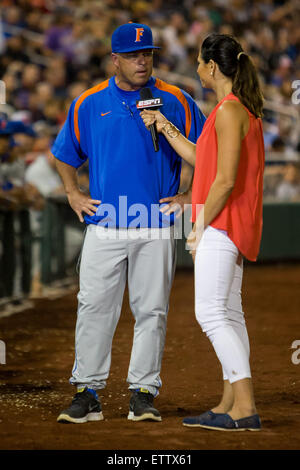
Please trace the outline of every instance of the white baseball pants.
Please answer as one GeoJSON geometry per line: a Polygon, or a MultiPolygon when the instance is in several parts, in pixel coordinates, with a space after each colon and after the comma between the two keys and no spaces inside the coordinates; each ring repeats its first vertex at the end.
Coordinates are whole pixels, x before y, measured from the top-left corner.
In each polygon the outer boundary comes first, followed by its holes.
{"type": "Polygon", "coordinates": [[[242,379],[251,377],[249,361],[249,341],[242,308],[241,295],[243,269],[242,260],[239,265],[239,252],[236,246],[228,237],[226,232],[208,226],[205,230],[196,251],[195,266],[195,311],[197,320],[211,342],[223,369],[223,379],[232,383],[242,379]]]}
{"type": "Polygon", "coordinates": [[[135,319],[133,344],[127,380],[131,389],[143,387],[155,396],[162,384],[160,376],[160,372],[165,339],[169,299],[175,268],[176,244],[173,228],[153,229],[160,238],[146,238],[150,229],[141,229],[141,239],[134,235],[135,229],[108,230],[112,238],[107,239],[107,233],[104,228],[92,224],[88,226],[83,246],[80,268],[80,290],[78,294],[78,307],[75,343],[75,361],[70,382],[78,387],[86,385],[91,388],[104,389],[110,370],[112,341],[121,311],[125,286],[128,280],[129,299],[131,310],[135,319]]]}

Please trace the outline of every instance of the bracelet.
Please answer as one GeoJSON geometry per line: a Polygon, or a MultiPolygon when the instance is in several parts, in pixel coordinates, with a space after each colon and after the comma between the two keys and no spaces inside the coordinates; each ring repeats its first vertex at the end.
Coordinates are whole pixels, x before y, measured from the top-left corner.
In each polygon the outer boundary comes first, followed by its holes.
{"type": "Polygon", "coordinates": [[[167,134],[168,136],[172,138],[176,138],[180,133],[179,129],[171,123],[172,122],[167,121],[162,130],[164,130],[167,134]]]}

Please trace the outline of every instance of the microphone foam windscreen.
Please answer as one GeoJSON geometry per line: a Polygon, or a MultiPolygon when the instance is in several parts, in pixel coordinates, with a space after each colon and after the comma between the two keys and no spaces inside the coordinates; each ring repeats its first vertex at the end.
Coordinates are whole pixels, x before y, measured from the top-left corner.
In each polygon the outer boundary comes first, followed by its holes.
{"type": "Polygon", "coordinates": [[[150,88],[146,87],[140,89],[140,96],[141,100],[145,100],[152,99],[153,97],[152,93],[150,88]]]}

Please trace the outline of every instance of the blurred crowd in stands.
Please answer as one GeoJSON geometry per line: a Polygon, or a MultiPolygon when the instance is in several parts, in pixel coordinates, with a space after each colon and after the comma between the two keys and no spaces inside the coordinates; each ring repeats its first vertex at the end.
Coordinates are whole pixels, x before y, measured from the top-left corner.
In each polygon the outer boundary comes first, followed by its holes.
{"type": "Polygon", "coordinates": [[[266,106],[264,122],[266,150],[276,154],[284,155],[287,160],[299,150],[299,105],[293,103],[292,96],[296,91],[292,86],[300,77],[300,0],[283,1],[277,0],[168,0],[1,0],[0,42],[0,79],[5,83],[6,105],[1,105],[2,121],[20,121],[33,129],[35,136],[20,134],[14,137],[15,145],[11,158],[15,161],[21,158],[28,171],[25,179],[34,187],[33,175],[45,171],[45,179],[51,183],[36,188],[44,197],[61,186],[56,178],[49,150],[51,143],[64,121],[71,101],[88,88],[114,74],[110,57],[110,39],[112,31],[120,24],[129,21],[145,22],[152,27],[156,43],[162,48],[155,56],[155,74],[165,77],[168,73],[174,74],[176,84],[185,88],[198,102],[207,116],[215,103],[215,96],[208,90],[201,90],[196,71],[196,60],[200,43],[209,33],[216,31],[234,35],[240,40],[245,51],[249,53],[258,68],[267,104],[271,103],[270,109],[266,106]],[[54,177],[48,179],[49,173],[54,177]]]}
{"type": "MultiPolygon", "coordinates": [[[[152,28],[156,44],[162,48],[154,57],[155,75],[183,88],[195,98],[206,116],[216,104],[214,94],[209,90],[202,90],[196,71],[199,46],[204,38],[212,32],[231,34],[239,39],[245,51],[250,54],[258,69],[266,101],[264,129],[266,151],[273,155],[273,164],[266,167],[265,197],[293,201],[300,200],[300,175],[298,153],[300,149],[300,106],[292,96],[296,94],[295,83],[300,91],[300,0],[262,0],[17,0],[1,0],[0,21],[0,121],[0,209],[28,207],[39,213],[50,195],[64,193],[49,149],[53,140],[64,122],[70,103],[85,90],[113,75],[114,71],[110,57],[110,40],[112,31],[121,24],[130,21],[145,23],[152,28]]],[[[81,171],[82,187],[88,190],[88,169],[85,165],[81,171]]]]}

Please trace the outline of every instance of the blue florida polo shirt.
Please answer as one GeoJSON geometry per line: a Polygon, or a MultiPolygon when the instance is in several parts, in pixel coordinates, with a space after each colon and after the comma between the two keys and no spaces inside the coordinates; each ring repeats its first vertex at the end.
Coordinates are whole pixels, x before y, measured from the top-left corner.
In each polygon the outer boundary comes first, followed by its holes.
{"type": "MultiPolygon", "coordinates": [[[[181,158],[171,147],[163,135],[159,135],[159,152],[154,151],[151,134],[142,121],[136,102],[140,97],[139,91],[125,91],[119,88],[112,77],[85,92],[73,101],[68,112],[68,116],[51,149],[56,158],[76,168],[80,167],[88,158],[89,164],[89,191],[92,199],[102,200],[94,216],[84,215],[85,224],[98,224],[108,227],[125,228],[136,227],[162,227],[174,223],[174,214],[166,216],[159,212],[161,198],[177,195],[179,189],[181,169],[181,158]]],[[[163,105],[160,110],[188,139],[195,143],[201,132],[206,118],[191,97],[186,92],[152,76],[145,86],[150,88],[154,97],[162,97],[163,105]]]]}

